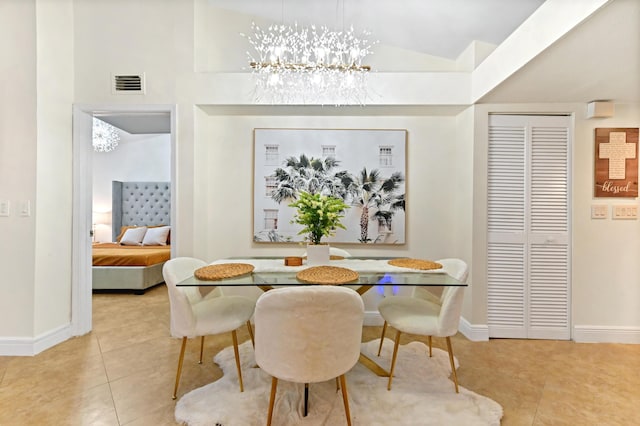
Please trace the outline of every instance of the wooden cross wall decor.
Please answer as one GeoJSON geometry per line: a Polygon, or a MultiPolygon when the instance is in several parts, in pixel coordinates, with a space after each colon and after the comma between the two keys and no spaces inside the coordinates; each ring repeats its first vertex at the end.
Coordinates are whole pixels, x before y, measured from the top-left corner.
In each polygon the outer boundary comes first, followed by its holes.
{"type": "Polygon", "coordinates": [[[613,197],[632,198],[638,196],[638,154],[639,128],[595,128],[595,197],[613,197]]]}

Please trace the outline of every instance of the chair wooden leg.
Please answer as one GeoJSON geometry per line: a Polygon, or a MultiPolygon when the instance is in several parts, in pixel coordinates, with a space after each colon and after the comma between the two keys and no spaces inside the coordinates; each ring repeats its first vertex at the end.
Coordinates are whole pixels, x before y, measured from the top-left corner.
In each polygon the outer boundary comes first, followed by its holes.
{"type": "Polygon", "coordinates": [[[377,356],[380,356],[381,350],[383,343],[387,327],[387,323],[385,320],[383,327],[378,351],[377,356]]]}
{"type": "Polygon", "coordinates": [[[309,387],[309,383],[305,383],[304,390],[304,411],[303,416],[306,417],[308,413],[308,405],[309,387]]]}
{"type": "Polygon", "coordinates": [[[254,347],[255,350],[255,344],[253,331],[250,320],[248,321],[247,322],[247,326],[251,342],[252,342],[252,346],[254,347]]]}
{"type": "Polygon", "coordinates": [[[339,377],[336,377],[336,390],[337,392],[340,388],[339,381],[339,377]]]}
{"type": "Polygon", "coordinates": [[[395,341],[392,359],[390,372],[389,373],[388,389],[390,392],[392,384],[392,380],[394,372],[397,355],[400,339],[401,332],[397,330],[395,341]]]}
{"type": "Polygon", "coordinates": [[[177,397],[177,392],[179,384],[181,373],[183,362],[187,339],[187,337],[183,337],[182,339],[182,343],[178,362],[178,366],[176,376],[175,384],[173,393],[172,398],[174,401],[177,397]]]}
{"type": "Polygon", "coordinates": [[[203,354],[204,342],[205,336],[201,336],[200,354],[199,360],[199,364],[202,364],[203,354]]]}
{"type": "Polygon", "coordinates": [[[272,377],[272,381],[270,397],[269,406],[268,411],[267,426],[271,425],[276,392],[278,379],[276,377],[272,377]]]}
{"type": "Polygon", "coordinates": [[[446,339],[451,367],[454,381],[455,389],[456,393],[459,393],[457,377],[457,375],[455,367],[455,363],[452,348],[451,341],[449,336],[447,336],[446,339]]]}
{"type": "Polygon", "coordinates": [[[428,336],[429,355],[429,357],[432,357],[432,336],[428,336]]]}
{"type": "Polygon", "coordinates": [[[351,426],[351,421],[349,405],[348,398],[348,394],[347,390],[345,374],[344,374],[340,376],[340,380],[342,391],[343,400],[344,404],[346,417],[348,426],[351,426]]]}
{"type": "Polygon", "coordinates": [[[238,375],[240,388],[240,392],[243,392],[243,382],[240,361],[238,347],[237,334],[235,330],[233,330],[232,333],[234,351],[236,363],[238,375]]]}

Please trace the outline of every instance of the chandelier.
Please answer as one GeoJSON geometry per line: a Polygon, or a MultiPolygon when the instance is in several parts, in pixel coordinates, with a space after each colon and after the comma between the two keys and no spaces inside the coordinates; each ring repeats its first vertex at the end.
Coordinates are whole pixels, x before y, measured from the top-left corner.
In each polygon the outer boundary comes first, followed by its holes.
{"type": "Polygon", "coordinates": [[[372,46],[376,43],[368,40],[370,33],[363,31],[361,35],[357,35],[352,27],[345,31],[333,31],[324,26],[303,27],[282,25],[271,25],[265,31],[252,22],[252,34],[246,36],[255,53],[247,52],[250,65],[252,69],[256,84],[254,95],[256,101],[265,101],[273,103],[309,103],[358,104],[363,105],[368,97],[367,92],[367,76],[372,67],[362,64],[364,58],[371,53],[372,46]]]}
{"type": "Polygon", "coordinates": [[[115,127],[95,117],[93,117],[92,141],[93,147],[96,152],[109,152],[114,150],[118,146],[118,142],[120,139],[119,135],[115,127]]]}

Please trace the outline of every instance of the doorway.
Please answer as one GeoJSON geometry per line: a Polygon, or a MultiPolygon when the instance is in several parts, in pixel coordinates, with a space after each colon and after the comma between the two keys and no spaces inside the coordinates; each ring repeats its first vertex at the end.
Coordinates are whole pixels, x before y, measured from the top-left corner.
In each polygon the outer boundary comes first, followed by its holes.
{"type": "MultiPolygon", "coordinates": [[[[117,126],[129,126],[129,130],[137,126],[137,132],[144,132],[143,127],[151,125],[152,120],[162,116],[168,119],[170,146],[171,206],[175,205],[175,140],[176,118],[174,105],[75,105],[73,111],[73,225],[72,297],[71,322],[73,335],[84,335],[92,330],[92,263],[91,248],[94,226],[93,195],[93,174],[94,170],[92,140],[92,125],[94,116],[117,126]]],[[[171,209],[171,223],[175,223],[175,209],[171,209]]]]}

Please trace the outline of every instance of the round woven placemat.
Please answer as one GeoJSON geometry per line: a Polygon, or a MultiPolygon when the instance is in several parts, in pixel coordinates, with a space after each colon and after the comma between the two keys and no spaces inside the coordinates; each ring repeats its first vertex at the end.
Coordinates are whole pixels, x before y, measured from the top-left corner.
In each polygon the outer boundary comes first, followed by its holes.
{"type": "Polygon", "coordinates": [[[194,275],[197,279],[210,281],[223,280],[221,279],[236,277],[249,274],[254,270],[254,266],[250,264],[240,263],[227,263],[223,264],[209,265],[196,269],[194,275]]]}
{"type": "Polygon", "coordinates": [[[395,266],[416,269],[423,270],[442,269],[442,264],[432,261],[419,259],[407,258],[400,258],[398,259],[392,259],[388,261],[388,264],[395,266]]]}
{"type": "Polygon", "coordinates": [[[357,272],[347,268],[328,266],[315,266],[302,270],[296,274],[296,278],[300,281],[307,283],[320,284],[326,284],[330,285],[335,284],[343,284],[353,282],[358,280],[359,276],[357,272]]]}

